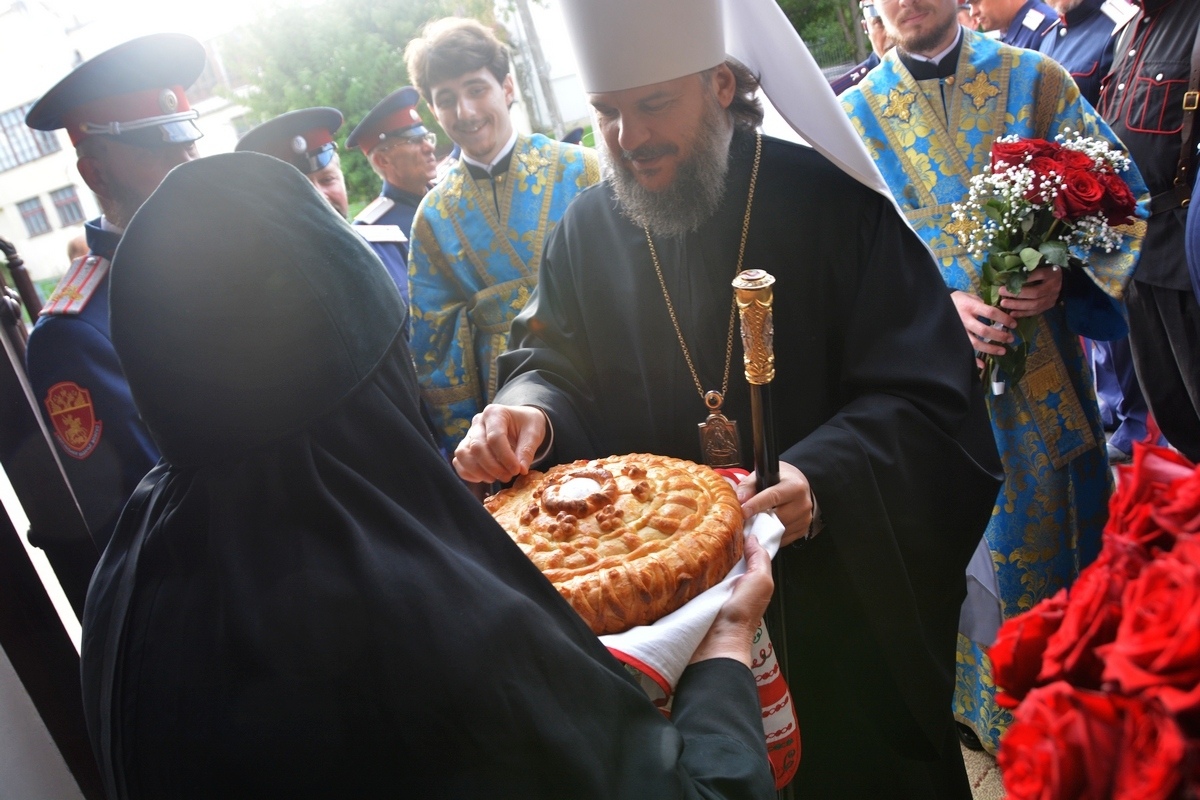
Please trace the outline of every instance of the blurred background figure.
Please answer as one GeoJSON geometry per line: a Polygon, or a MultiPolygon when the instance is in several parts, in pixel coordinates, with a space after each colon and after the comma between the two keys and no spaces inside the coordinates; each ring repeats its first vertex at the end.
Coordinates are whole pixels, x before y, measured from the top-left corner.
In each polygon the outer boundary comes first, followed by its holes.
{"type": "Polygon", "coordinates": [[[348,213],[348,203],[345,182],[333,136],[342,125],[343,116],[337,109],[325,107],[298,110],[286,113],[258,125],[239,138],[235,150],[261,153],[275,157],[296,167],[344,219],[348,213]]]}
{"type": "Polygon", "coordinates": [[[366,229],[382,226],[396,226],[403,236],[398,240],[386,241],[375,238],[368,229],[364,234],[396,283],[405,305],[409,303],[408,269],[409,241],[413,220],[420,202],[436,177],[437,161],[435,154],[437,136],[425,127],[416,109],[420,94],[411,86],[404,86],[391,93],[378,103],[354,129],[347,139],[347,146],[359,149],[369,161],[373,170],[383,181],[380,195],[353,219],[356,227],[366,229]]]}
{"type": "Polygon", "coordinates": [[[870,70],[880,63],[881,58],[895,45],[888,35],[873,0],[860,0],[863,30],[871,42],[872,52],[865,60],[838,78],[831,80],[831,89],[838,95],[860,82],[870,70]]]}

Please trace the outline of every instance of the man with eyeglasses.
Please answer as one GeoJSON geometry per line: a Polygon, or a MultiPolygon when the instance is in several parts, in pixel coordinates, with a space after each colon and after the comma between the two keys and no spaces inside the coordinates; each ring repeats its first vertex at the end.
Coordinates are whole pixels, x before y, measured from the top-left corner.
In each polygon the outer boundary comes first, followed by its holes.
{"type": "Polygon", "coordinates": [[[894,45],[886,31],[873,0],[860,0],[863,30],[870,40],[872,51],[868,58],[841,76],[830,82],[835,95],[839,95],[862,80],[870,70],[879,64],[881,59],[894,45]]]}
{"type": "Polygon", "coordinates": [[[382,99],[347,137],[347,147],[357,148],[367,157],[374,171],[383,181],[381,194],[355,217],[354,224],[369,242],[395,281],[405,304],[409,302],[408,272],[407,265],[409,250],[408,237],[419,203],[428,190],[436,174],[437,162],[435,151],[437,136],[425,127],[416,109],[419,98],[417,90],[411,86],[404,86],[382,99]],[[385,233],[399,227],[400,237],[385,233]]]}
{"type": "Polygon", "coordinates": [[[75,260],[46,303],[28,342],[26,361],[31,385],[56,443],[67,478],[98,550],[104,549],[127,498],[160,456],[137,410],[111,340],[109,305],[109,264],[130,220],[172,168],[198,157],[195,143],[202,135],[185,92],[201,74],[207,58],[201,42],[182,34],[153,34],[115,46],[75,68],[40,98],[28,112],[26,125],[43,132],[65,129],[76,151],[78,172],[97,198],[103,214],[85,225],[88,254],[75,260]]]}
{"type": "Polygon", "coordinates": [[[406,69],[443,129],[461,149],[461,157],[422,201],[412,226],[409,267],[412,336],[410,345],[421,390],[431,414],[438,445],[452,453],[475,417],[493,397],[497,388],[496,357],[507,349],[510,324],[526,303],[537,283],[543,245],[574,197],[600,179],[599,161],[593,151],[538,135],[517,134],[509,112],[515,97],[508,50],[487,27],[471,19],[447,18],[432,22],[406,48],[406,69]]]}

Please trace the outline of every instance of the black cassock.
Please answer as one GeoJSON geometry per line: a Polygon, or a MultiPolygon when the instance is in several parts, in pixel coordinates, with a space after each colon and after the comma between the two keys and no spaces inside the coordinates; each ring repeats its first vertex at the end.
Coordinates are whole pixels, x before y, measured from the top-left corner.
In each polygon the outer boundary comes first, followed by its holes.
{"type": "Polygon", "coordinates": [[[411,356],[402,337],[403,307],[385,268],[294,168],[264,156],[237,152],[196,161],[175,169],[130,225],[114,263],[114,337],[140,409],[165,456],[128,504],[90,586],[83,625],[82,676],[88,728],[113,798],[762,798],[773,793],[753,677],[744,665],[725,658],[690,666],[673,722],[660,714],[581,620],[467,490],[436,450],[422,421],[411,356]]]}
{"type": "MultiPolygon", "coordinates": [[[[804,749],[796,784],[801,797],[970,797],[951,717],[958,614],[965,592],[964,571],[992,509],[1001,471],[967,339],[932,258],[886,199],[860,185],[811,149],[765,137],[743,266],[774,274],[775,428],[783,458],[809,477],[824,523],[824,532],[802,549],[784,548],[791,683],[804,749]]],[[[511,351],[500,358],[502,385],[496,403],[539,405],[549,413],[555,438],[547,463],[619,453],[648,452],[701,460],[697,426],[707,414],[684,359],[653,266],[644,231],[621,215],[608,182],[587,190],[574,202],[547,244],[536,294],[514,324],[511,351]]],[[[754,148],[753,135],[738,132],[733,141],[726,193],[713,219],[695,234],[654,241],[682,332],[705,390],[721,388],[732,291],[754,148]]],[[[743,457],[752,469],[751,414],[740,339],[736,335],[725,415],[739,422],[743,457]]]]}

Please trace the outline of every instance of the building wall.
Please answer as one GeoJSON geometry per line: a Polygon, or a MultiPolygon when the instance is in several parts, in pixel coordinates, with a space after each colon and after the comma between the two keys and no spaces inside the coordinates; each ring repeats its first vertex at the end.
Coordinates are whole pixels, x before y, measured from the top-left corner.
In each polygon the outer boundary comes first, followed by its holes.
{"type": "MultiPolygon", "coordinates": [[[[65,131],[57,131],[60,150],[0,172],[0,236],[14,243],[34,281],[59,277],[68,269],[67,244],[83,232],[82,222],[62,225],[49,192],[74,185],[86,220],[100,216],[99,206],[75,167],[75,155],[65,131]],[[29,236],[17,204],[38,196],[50,225],[50,232],[29,236]]],[[[0,81],[0,114],[34,101],[82,61],[145,31],[126,31],[99,22],[80,25],[73,19],[63,19],[36,2],[0,2],[0,33],[5,43],[4,81],[0,81]]],[[[206,136],[196,144],[201,156],[232,151],[239,136],[234,121],[245,112],[242,107],[214,94],[192,104],[201,114],[197,124],[206,136]]]]}

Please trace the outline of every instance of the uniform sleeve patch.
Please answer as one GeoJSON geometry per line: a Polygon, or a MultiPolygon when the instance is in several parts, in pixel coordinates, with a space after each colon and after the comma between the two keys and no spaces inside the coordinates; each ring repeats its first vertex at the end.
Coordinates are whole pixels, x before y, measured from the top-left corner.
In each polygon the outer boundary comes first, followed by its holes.
{"type": "Polygon", "coordinates": [[[103,423],[96,417],[89,391],[73,382],[61,382],[50,387],[44,401],[56,438],[65,452],[76,459],[84,460],[94,451],[100,440],[103,423]]]}

